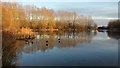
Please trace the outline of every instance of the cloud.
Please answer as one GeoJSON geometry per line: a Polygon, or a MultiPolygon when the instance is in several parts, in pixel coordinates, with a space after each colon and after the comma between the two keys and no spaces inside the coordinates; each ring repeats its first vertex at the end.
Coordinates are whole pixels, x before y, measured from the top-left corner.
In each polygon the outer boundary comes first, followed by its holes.
{"type": "Polygon", "coordinates": [[[75,8],[65,9],[68,11],[75,11],[80,15],[87,15],[94,16],[98,16],[111,17],[118,17],[118,11],[117,7],[113,7],[115,8],[104,8],[106,9],[100,8],[75,8]]]}
{"type": "Polygon", "coordinates": [[[101,17],[93,17],[93,19],[104,20],[108,20],[117,19],[119,18],[107,17],[103,17],[99,16],[101,17]]]}

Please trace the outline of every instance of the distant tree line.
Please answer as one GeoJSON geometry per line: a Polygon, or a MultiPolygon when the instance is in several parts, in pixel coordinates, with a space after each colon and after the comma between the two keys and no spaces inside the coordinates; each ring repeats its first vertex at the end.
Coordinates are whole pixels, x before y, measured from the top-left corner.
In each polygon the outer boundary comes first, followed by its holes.
{"type": "Polygon", "coordinates": [[[120,29],[120,20],[113,20],[115,21],[110,21],[108,24],[108,28],[110,29],[114,29],[115,28],[120,29]]]}
{"type": "Polygon", "coordinates": [[[23,27],[25,27],[33,29],[52,29],[67,30],[74,29],[78,30],[82,30],[95,29],[97,25],[94,22],[91,16],[82,16],[81,14],[81,16],[77,14],[77,13],[73,11],[74,12],[70,12],[62,10],[56,12],[52,9],[44,8],[46,7],[39,8],[34,5],[26,5],[24,6],[20,4],[13,2],[0,2],[1,5],[2,3],[2,26],[3,30],[9,30],[14,32],[22,28],[23,27]]]}

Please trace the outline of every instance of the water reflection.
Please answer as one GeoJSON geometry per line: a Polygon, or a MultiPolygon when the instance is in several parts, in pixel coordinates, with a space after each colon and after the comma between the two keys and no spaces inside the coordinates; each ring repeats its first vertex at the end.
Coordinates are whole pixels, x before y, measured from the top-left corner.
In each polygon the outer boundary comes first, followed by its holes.
{"type": "Polygon", "coordinates": [[[120,31],[113,31],[115,32],[111,31],[108,31],[107,34],[110,38],[118,40],[120,39],[120,31]]]}
{"type": "Polygon", "coordinates": [[[42,34],[38,34],[36,35],[36,39],[32,41],[35,42],[33,44],[29,43],[31,44],[26,44],[23,49],[23,52],[28,53],[32,53],[39,50],[43,52],[44,52],[49,49],[53,49],[55,47],[61,48],[68,47],[74,47],[78,45],[78,44],[91,43],[89,42],[93,39],[91,38],[96,34],[90,31],[86,32],[78,32],[80,33],[66,32],[67,33],[64,32],[60,33],[62,32],[58,33],[48,33],[50,32],[42,34]]]}
{"type": "MultiPolygon", "coordinates": [[[[41,32],[40,34],[40,32],[36,34],[36,38],[33,40],[18,40],[10,45],[9,44],[5,45],[7,44],[3,44],[3,66],[15,65],[14,66],[17,64],[18,65],[22,63],[21,58],[21,57],[23,53],[26,54],[33,54],[38,51],[44,52],[48,52],[46,51],[54,48],[64,48],[69,47],[69,48],[78,46],[84,44],[89,44],[92,40],[93,37],[97,34],[96,31],[87,31],[85,32],[41,32]],[[12,47],[8,47],[8,45],[10,46],[12,47]]],[[[116,33],[110,34],[112,33],[108,32],[108,36],[112,37],[111,38],[115,37],[113,38],[118,38],[119,34],[118,36],[114,34],[116,33]]],[[[3,39],[3,43],[6,43],[7,40],[4,40],[3,39]]],[[[8,40],[8,41],[12,41],[10,40],[8,40]]]]}

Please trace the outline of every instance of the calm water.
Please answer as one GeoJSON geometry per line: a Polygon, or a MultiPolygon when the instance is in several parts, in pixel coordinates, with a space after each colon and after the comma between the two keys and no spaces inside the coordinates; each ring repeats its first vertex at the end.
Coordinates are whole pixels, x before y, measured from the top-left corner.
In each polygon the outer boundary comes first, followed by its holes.
{"type": "Polygon", "coordinates": [[[13,47],[8,50],[7,49],[4,53],[6,52],[7,53],[3,55],[3,58],[5,58],[5,60],[3,60],[3,64],[6,65],[23,66],[117,66],[118,64],[118,40],[116,39],[116,35],[112,34],[108,34],[107,32],[100,32],[89,31],[85,32],[59,32],[55,33],[51,32],[46,33],[38,33],[36,34],[36,38],[33,40],[28,40],[32,42],[27,42],[20,40],[16,41],[13,45],[13,47]]]}

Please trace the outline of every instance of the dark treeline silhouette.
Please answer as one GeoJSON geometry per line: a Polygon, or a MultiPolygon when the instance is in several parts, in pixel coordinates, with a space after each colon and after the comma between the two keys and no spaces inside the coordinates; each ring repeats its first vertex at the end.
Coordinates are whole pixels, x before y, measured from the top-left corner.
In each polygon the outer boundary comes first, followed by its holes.
{"type": "Polygon", "coordinates": [[[98,27],[98,29],[108,29],[108,27],[104,26],[100,26],[102,27],[98,27]]]}
{"type": "Polygon", "coordinates": [[[108,24],[108,27],[109,31],[107,32],[109,37],[114,39],[119,40],[120,38],[120,20],[112,20],[114,21],[110,21],[108,24]]]}
{"type": "Polygon", "coordinates": [[[108,29],[115,30],[120,30],[120,20],[113,20],[115,21],[110,21],[108,24],[108,29]]]}
{"type": "Polygon", "coordinates": [[[110,38],[118,40],[120,39],[120,20],[113,20],[109,21],[107,26],[98,27],[98,31],[101,32],[107,32],[107,34],[110,38]]]}
{"type": "Polygon", "coordinates": [[[106,30],[110,32],[120,32],[119,29],[120,31],[120,20],[112,20],[110,21],[109,21],[107,26],[102,26],[97,28],[99,32],[100,30],[100,32],[106,30]]]}

